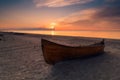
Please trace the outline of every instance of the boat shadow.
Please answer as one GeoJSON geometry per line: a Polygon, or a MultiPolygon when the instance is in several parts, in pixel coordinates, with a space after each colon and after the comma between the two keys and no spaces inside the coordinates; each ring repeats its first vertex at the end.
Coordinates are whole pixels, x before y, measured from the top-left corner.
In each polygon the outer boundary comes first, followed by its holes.
{"type": "Polygon", "coordinates": [[[117,75],[119,76],[118,71],[120,74],[120,62],[119,64],[120,59],[120,55],[118,56],[119,55],[115,55],[109,52],[105,52],[104,54],[97,56],[87,58],[80,60],[82,59],[78,59],[67,61],[61,62],[56,64],[52,66],[51,71],[47,77],[44,79],[49,80],[110,80],[112,78],[116,78],[116,74],[117,75]]]}

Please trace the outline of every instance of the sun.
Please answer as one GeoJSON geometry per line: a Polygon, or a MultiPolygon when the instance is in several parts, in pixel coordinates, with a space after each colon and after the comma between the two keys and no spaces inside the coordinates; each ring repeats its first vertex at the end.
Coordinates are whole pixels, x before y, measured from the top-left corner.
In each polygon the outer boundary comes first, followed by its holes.
{"type": "Polygon", "coordinates": [[[56,25],[56,23],[54,22],[52,22],[51,25],[56,25]]]}
{"type": "Polygon", "coordinates": [[[50,25],[51,30],[52,29],[55,29],[56,23],[54,22],[53,21],[50,25]]]}

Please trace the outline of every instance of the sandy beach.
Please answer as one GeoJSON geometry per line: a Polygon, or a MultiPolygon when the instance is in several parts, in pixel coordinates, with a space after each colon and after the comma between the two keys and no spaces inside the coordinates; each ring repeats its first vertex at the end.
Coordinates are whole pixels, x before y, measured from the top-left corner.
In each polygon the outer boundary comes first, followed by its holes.
{"type": "Polygon", "coordinates": [[[41,48],[41,38],[44,38],[57,43],[67,45],[74,46],[83,45],[87,45],[92,44],[92,43],[101,41],[101,39],[99,38],[94,38],[76,37],[56,36],[43,35],[21,34],[5,33],[1,33],[5,37],[1,37],[0,42],[0,80],[120,80],[120,40],[110,39],[105,39],[105,53],[101,55],[91,58],[81,60],[81,59],[72,60],[60,62],[54,65],[50,65],[45,62],[43,56],[43,54],[41,48]]]}

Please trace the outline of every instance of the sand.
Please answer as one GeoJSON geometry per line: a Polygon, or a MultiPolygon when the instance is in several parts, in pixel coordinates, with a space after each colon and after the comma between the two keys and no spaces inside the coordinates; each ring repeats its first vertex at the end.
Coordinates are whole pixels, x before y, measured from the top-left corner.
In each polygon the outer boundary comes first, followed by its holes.
{"type": "Polygon", "coordinates": [[[105,53],[101,55],[91,58],[80,60],[82,59],[72,60],[60,62],[54,65],[50,65],[45,62],[43,56],[41,48],[41,38],[44,38],[61,44],[73,46],[83,45],[87,45],[92,44],[92,43],[101,41],[102,40],[98,38],[94,38],[74,37],[57,36],[39,35],[31,35],[21,34],[23,35],[8,33],[3,33],[4,35],[4,41],[1,37],[0,44],[0,80],[120,80],[120,40],[105,39],[106,46],[105,49],[105,53]]]}

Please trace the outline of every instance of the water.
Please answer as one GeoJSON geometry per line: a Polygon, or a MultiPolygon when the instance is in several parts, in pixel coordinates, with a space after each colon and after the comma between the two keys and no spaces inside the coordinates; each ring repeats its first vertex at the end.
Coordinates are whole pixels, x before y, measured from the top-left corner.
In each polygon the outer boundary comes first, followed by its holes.
{"type": "Polygon", "coordinates": [[[50,31],[36,30],[25,30],[27,31],[23,30],[18,30],[14,31],[16,30],[10,30],[13,32],[18,32],[27,33],[38,34],[42,34],[53,35],[57,35],[70,36],[75,36],[86,37],[90,37],[101,38],[105,38],[116,39],[120,39],[120,31],[50,31]]]}

